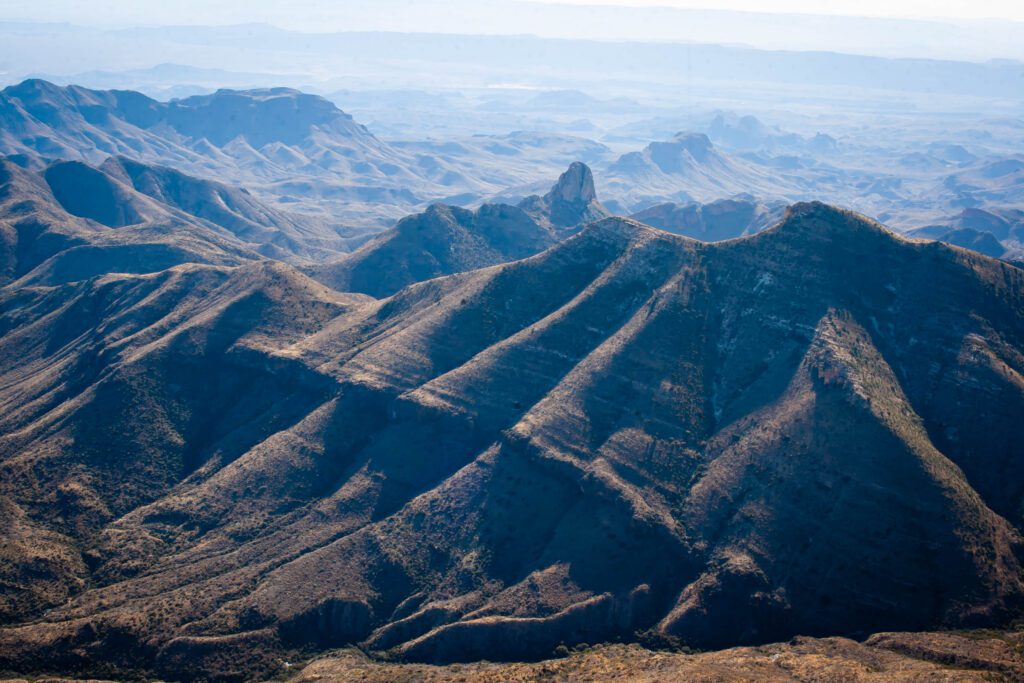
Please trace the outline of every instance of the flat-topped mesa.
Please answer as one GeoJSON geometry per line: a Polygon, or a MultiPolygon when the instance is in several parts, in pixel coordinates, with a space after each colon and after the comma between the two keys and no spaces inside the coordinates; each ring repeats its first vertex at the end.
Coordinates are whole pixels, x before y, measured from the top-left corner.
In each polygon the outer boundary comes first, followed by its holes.
{"type": "Polygon", "coordinates": [[[679,132],[669,141],[659,141],[651,142],[639,156],[635,157],[630,154],[625,155],[621,158],[619,163],[628,160],[627,166],[646,155],[662,172],[672,174],[686,173],[693,169],[693,164],[703,165],[721,157],[716,148],[707,135],[697,133],[679,132]]]}
{"type": "Polygon", "coordinates": [[[707,154],[714,149],[714,145],[708,136],[702,133],[686,132],[679,132],[673,138],[672,144],[683,148],[690,152],[695,158],[699,158],[707,154]]]}
{"type": "Polygon", "coordinates": [[[378,144],[372,134],[326,98],[288,88],[269,88],[245,90],[220,89],[213,93],[163,102],[133,91],[113,90],[93,90],[77,86],[60,86],[38,79],[31,79],[1,90],[0,97],[12,104],[10,126],[32,124],[25,114],[48,125],[64,117],[66,126],[82,126],[81,115],[91,121],[102,120],[102,125],[119,120],[146,131],[160,125],[194,141],[205,140],[221,148],[240,136],[257,149],[274,141],[294,146],[317,130],[329,130],[335,135],[360,140],[370,145],[378,144]]]}

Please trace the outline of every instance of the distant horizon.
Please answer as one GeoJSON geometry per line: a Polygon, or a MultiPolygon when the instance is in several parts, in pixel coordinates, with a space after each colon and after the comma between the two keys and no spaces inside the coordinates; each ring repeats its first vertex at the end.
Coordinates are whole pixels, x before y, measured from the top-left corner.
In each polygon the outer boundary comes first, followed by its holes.
{"type": "Polygon", "coordinates": [[[975,2],[958,2],[954,0],[774,0],[769,8],[757,0],[720,0],[712,3],[705,0],[521,0],[525,2],[550,5],[603,6],[637,8],[650,8],[655,7],[699,11],[711,11],[761,14],[900,19],[931,21],[966,20],[972,21],[1001,20],[1024,22],[1024,5],[1004,0],[982,0],[975,2]]]}
{"type": "MultiPolygon", "coordinates": [[[[431,0],[414,3],[409,0],[385,0],[374,4],[379,7],[394,6],[406,10],[416,7],[428,7],[435,10],[472,5],[489,8],[492,16],[527,6],[559,8],[627,10],[637,12],[660,10],[707,13],[895,20],[944,23],[1003,21],[1024,23],[1024,4],[1002,0],[979,0],[975,2],[908,0],[775,0],[769,7],[757,0],[722,0],[712,3],[705,0],[491,0],[481,3],[470,3],[465,0],[431,0]]],[[[154,0],[129,3],[109,2],[103,13],[82,9],[80,4],[63,0],[30,7],[13,0],[0,0],[0,21],[71,23],[93,27],[192,26],[248,24],[265,24],[287,29],[296,17],[304,14],[341,21],[361,20],[400,19],[392,13],[344,7],[345,3],[332,3],[321,0],[305,0],[305,11],[278,12],[275,3],[265,0],[242,3],[220,3],[214,8],[197,0],[182,0],[170,8],[154,0]],[[140,22],[130,17],[163,17],[155,21],[140,22]],[[277,15],[282,21],[273,21],[269,17],[277,15]]],[[[315,24],[304,29],[313,32],[334,32],[341,29],[315,24]]]]}
{"type": "MultiPolygon", "coordinates": [[[[1024,64],[1024,54],[1018,57],[994,57],[973,60],[954,57],[934,57],[894,56],[838,49],[763,47],[748,43],[680,39],[642,40],[630,38],[563,38],[534,33],[467,32],[463,31],[365,29],[336,29],[317,31],[286,27],[263,21],[258,21],[218,24],[167,24],[137,25],[120,28],[91,26],[74,22],[11,20],[0,18],[0,25],[20,24],[122,32],[186,29],[234,29],[257,28],[301,35],[329,36],[334,35],[373,35],[448,36],[462,38],[515,38],[586,43],[629,45],[686,45],[743,49],[761,52],[786,53],[814,53],[897,60],[944,61],[970,63],[1011,62],[1024,64]]],[[[175,67],[207,72],[218,71],[238,74],[238,70],[187,63],[183,61],[162,61],[143,67],[128,69],[124,71],[149,71],[164,67],[175,67]]],[[[33,75],[25,75],[22,80],[39,79],[45,80],[47,75],[66,76],[71,74],[53,74],[33,75]]],[[[109,70],[105,69],[84,69],[81,73],[109,70]]],[[[253,74],[266,75],[268,71],[260,71],[253,74]]],[[[9,73],[0,69],[0,76],[9,73]]]]}
{"type": "MultiPolygon", "coordinates": [[[[172,27],[188,28],[263,25],[283,30],[320,34],[355,32],[429,33],[467,35],[528,35],[553,39],[659,43],[666,42],[741,45],[768,50],[823,51],[874,56],[984,61],[990,59],[1024,59],[1024,42],[1019,39],[1024,27],[1024,7],[1009,2],[943,3],[905,2],[886,3],[870,0],[865,4],[841,0],[823,3],[789,0],[763,8],[748,0],[729,0],[707,9],[700,0],[496,0],[484,3],[456,0],[413,2],[409,0],[381,0],[368,6],[312,0],[286,9],[269,0],[211,5],[193,0],[182,0],[172,6],[157,2],[107,3],[99,10],[63,0],[30,6],[8,0],[0,0],[0,22],[43,24],[57,23],[102,30],[137,30],[172,27]]],[[[0,47],[0,65],[9,60],[10,46],[0,47]]]]}

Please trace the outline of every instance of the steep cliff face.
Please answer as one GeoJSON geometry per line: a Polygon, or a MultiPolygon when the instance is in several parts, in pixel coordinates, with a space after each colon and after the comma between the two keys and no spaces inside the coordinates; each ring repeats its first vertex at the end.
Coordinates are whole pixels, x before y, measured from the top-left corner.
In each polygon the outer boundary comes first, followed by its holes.
{"type": "Polygon", "coordinates": [[[598,202],[592,172],[588,166],[580,162],[573,162],[561,176],[549,192],[542,197],[528,197],[518,205],[541,225],[564,229],[575,227],[608,217],[610,213],[598,202]]]}
{"type": "Polygon", "coordinates": [[[795,634],[834,635],[1002,623],[1020,611],[1024,473],[1016,424],[1024,410],[1024,270],[947,245],[906,240],[859,216],[818,204],[801,204],[775,227],[745,239],[710,245],[611,217],[530,258],[416,283],[383,300],[336,294],[285,267],[191,268],[7,294],[0,317],[3,372],[4,437],[0,442],[0,493],[23,511],[6,514],[50,546],[50,577],[33,584],[54,608],[28,624],[12,609],[0,634],[0,668],[29,671],[130,666],[165,675],[188,664],[195,677],[240,670],[265,674],[290,653],[354,644],[407,659],[433,661],[545,657],[559,645],[634,637],[639,630],[704,648],[785,639],[795,634]],[[68,491],[58,506],[38,492],[68,491]]]}

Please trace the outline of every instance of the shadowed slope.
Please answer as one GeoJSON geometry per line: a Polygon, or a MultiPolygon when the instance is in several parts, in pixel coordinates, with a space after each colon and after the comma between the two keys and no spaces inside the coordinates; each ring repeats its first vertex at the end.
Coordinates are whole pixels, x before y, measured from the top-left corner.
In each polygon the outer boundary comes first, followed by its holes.
{"type": "Polygon", "coordinates": [[[1024,262],[1024,249],[1021,245],[1024,240],[1024,212],[1015,209],[987,210],[976,208],[967,208],[945,224],[933,225],[907,231],[909,236],[938,240],[973,250],[994,257],[1017,263],[1024,262]]]}
{"type": "Polygon", "coordinates": [[[467,176],[441,158],[408,154],[383,142],[326,99],[287,88],[228,90],[163,102],[131,90],[93,90],[74,85],[62,87],[36,78],[0,90],[0,154],[41,156],[100,165],[110,155],[170,167],[203,179],[222,179],[251,188],[262,196],[293,206],[304,201],[310,211],[335,217],[342,215],[365,226],[388,225],[424,201],[421,197],[444,197],[463,192],[495,191],[499,188],[467,176]]]}
{"type": "Polygon", "coordinates": [[[0,159],[0,226],[4,282],[16,281],[18,285],[53,284],[78,280],[109,272],[153,272],[184,263],[205,263],[217,265],[236,265],[260,257],[237,238],[209,223],[152,200],[99,170],[78,162],[59,162],[47,167],[43,173],[27,170],[6,159],[0,159]]]}
{"type": "Polygon", "coordinates": [[[70,564],[61,590],[79,594],[38,621],[0,630],[0,665],[22,671],[130,666],[181,677],[272,671],[279,656],[352,643],[411,659],[434,661],[543,657],[560,643],[595,642],[652,630],[702,647],[764,641],[805,633],[857,635],[873,630],[998,623],[1017,615],[1021,602],[1022,456],[1014,427],[1024,407],[1024,271],[944,244],[907,241],[858,216],[817,204],[801,204],[779,225],[750,238],[708,245],[620,219],[601,220],[554,247],[527,259],[414,284],[385,300],[343,299],[285,268],[199,269],[220,274],[199,301],[179,309],[165,287],[171,311],[119,343],[125,297],[100,292],[167,277],[117,278],[18,295],[4,304],[12,354],[25,357],[40,399],[24,401],[25,370],[5,368],[2,394],[13,405],[39,405],[10,417],[4,495],[20,505],[69,472],[97,472],[127,445],[80,463],[81,447],[59,437],[92,424],[150,424],[149,456],[121,465],[129,485],[146,465],[159,485],[146,500],[93,484],[90,499],[112,511],[79,528],[42,510],[27,510],[31,523],[70,535],[89,550],[88,574],[70,564]],[[61,301],[93,309],[102,352],[88,365],[63,344],[64,364],[40,351],[57,335],[61,301]],[[125,402],[46,397],[77,380],[87,395],[126,383],[135,371],[152,384],[119,394],[150,401],[144,412],[125,402]],[[225,415],[207,408],[239,402],[231,388],[241,372],[262,388],[225,415]],[[197,370],[160,375],[166,366],[197,370]]]}
{"type": "Polygon", "coordinates": [[[224,229],[264,255],[286,261],[318,260],[346,251],[357,233],[331,226],[327,221],[302,214],[288,213],[267,205],[254,198],[248,191],[213,181],[193,177],[168,168],[143,164],[121,157],[108,159],[101,168],[110,177],[122,179],[135,190],[191,217],[198,218],[224,229]]]}
{"type": "Polygon", "coordinates": [[[47,184],[62,208],[72,215],[93,220],[107,227],[118,228],[166,216],[160,208],[130,190],[102,171],[80,162],[58,162],[48,167],[44,173],[47,184]]]}
{"type": "Polygon", "coordinates": [[[337,230],[318,218],[287,213],[265,206],[243,190],[188,176],[168,168],[148,166],[120,158],[110,158],[98,169],[80,162],[56,162],[36,173],[5,159],[0,160],[0,279],[27,284],[57,284],[111,272],[146,273],[189,262],[216,265],[235,265],[265,257],[300,263],[345,252],[359,235],[337,230]]]}
{"type": "Polygon", "coordinates": [[[3,415],[0,448],[4,478],[3,494],[52,527],[83,542],[109,521],[161,495],[209,460],[230,459],[296,418],[324,389],[319,383],[253,362],[253,355],[306,334],[359,298],[330,292],[281,265],[261,263],[232,270],[189,265],[142,277],[110,276],[54,289],[21,290],[3,296],[3,415]],[[264,389],[252,394],[254,384],[264,389]]]}
{"type": "Polygon", "coordinates": [[[378,297],[387,296],[412,283],[518,259],[537,253],[572,234],[584,224],[609,215],[596,199],[591,172],[586,165],[575,161],[546,195],[529,197],[516,206],[504,204],[485,204],[475,211],[439,204],[432,205],[426,212],[404,218],[394,227],[339,261],[309,268],[308,272],[316,279],[338,290],[359,292],[378,297]]]}
{"type": "Polygon", "coordinates": [[[781,202],[762,203],[748,196],[738,196],[731,199],[718,200],[705,204],[688,204],[684,205],[669,203],[657,204],[632,215],[633,219],[666,231],[704,241],[718,241],[750,235],[772,226],[781,220],[785,211],[785,205],[781,202]]]}

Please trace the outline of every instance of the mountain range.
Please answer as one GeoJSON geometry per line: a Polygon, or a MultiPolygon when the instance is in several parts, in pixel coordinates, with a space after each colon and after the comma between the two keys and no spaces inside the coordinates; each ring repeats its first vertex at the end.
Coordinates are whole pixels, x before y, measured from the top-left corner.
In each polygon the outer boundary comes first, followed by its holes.
{"type": "MultiPolygon", "coordinates": [[[[680,47],[649,46],[602,75],[607,90],[524,86],[503,75],[476,89],[384,90],[205,89],[180,83],[167,102],[128,90],[94,90],[31,79],[0,91],[0,526],[0,671],[4,676],[190,680],[413,680],[637,677],[790,680],[1020,678],[1024,604],[1024,453],[1016,429],[1024,410],[1024,179],[1012,102],[964,99],[1017,74],[1014,64],[963,65],[876,60],[881,98],[786,89],[786,116],[723,112],[721,103],[760,97],[721,89],[707,105],[673,105],[680,47]],[[667,79],[652,91],[631,75],[629,96],[612,95],[614,73],[656,59],[667,79]],[[914,74],[938,102],[891,90],[914,74]],[[977,76],[976,81],[935,85],[940,74],[977,76]]],[[[216,39],[265,58],[274,43],[282,75],[302,53],[334,49],[337,38],[250,28],[130,30],[197,49],[216,39]]],[[[551,61],[566,46],[515,37],[446,42],[411,35],[408,49],[461,63],[491,45],[543,47],[527,59],[546,73],[583,60],[551,61]]],[[[823,54],[803,62],[751,50],[693,47],[693,53],[728,60],[705,68],[711,75],[764,56],[756,70],[814,63],[842,69],[858,60],[823,54]]],[[[151,87],[180,77],[277,84],[272,74],[232,72],[228,51],[216,69],[167,67],[131,72],[151,87]]],[[[842,72],[774,76],[853,86],[842,72]]],[[[367,34],[343,48],[383,54],[367,34]]],[[[591,71],[611,59],[587,43],[591,71]]],[[[476,75],[499,73],[489,52],[476,75]]]]}
{"type": "MultiPolygon", "coordinates": [[[[213,678],[283,675],[288,659],[347,645],[403,660],[437,662],[541,658],[566,645],[642,637],[709,649],[813,636],[1001,625],[1019,616],[1024,598],[1024,462],[1014,427],[1024,410],[1024,270],[962,248],[898,236],[867,218],[818,203],[791,206],[779,224],[744,238],[705,243],[618,217],[598,219],[532,256],[409,284],[382,299],[330,289],[282,262],[190,263],[144,273],[113,272],[44,286],[7,286],[0,294],[0,488],[5,528],[0,671],[213,678]]],[[[437,206],[410,224],[452,221],[468,231],[502,211],[532,230],[574,222],[558,202],[597,211],[586,172],[573,166],[546,197],[469,214],[437,206]]]]}
{"type": "Polygon", "coordinates": [[[583,225],[611,215],[597,200],[592,173],[584,163],[573,162],[547,194],[526,197],[516,205],[497,203],[484,205],[474,211],[441,204],[432,205],[426,212],[407,217],[356,251],[336,261],[310,267],[307,271],[314,278],[335,289],[363,293],[378,297],[391,295],[404,286],[436,277],[471,270],[531,256],[570,236],[583,225]]]}
{"type": "MultiPolygon", "coordinates": [[[[261,204],[288,213],[305,213],[342,226],[345,233],[380,232],[437,202],[474,210],[484,203],[516,204],[526,196],[545,193],[552,177],[574,161],[583,161],[595,170],[596,186],[606,207],[615,214],[630,215],[663,203],[710,203],[746,194],[763,203],[790,203],[828,197],[832,203],[871,215],[902,231],[944,224],[966,208],[1000,214],[1023,209],[1020,155],[1001,148],[971,146],[930,138],[895,146],[819,133],[805,136],[765,124],[755,117],[716,113],[700,133],[675,114],[618,127],[601,141],[580,136],[600,132],[579,122],[583,133],[521,131],[443,139],[382,139],[323,97],[287,88],[227,89],[164,102],[127,90],[92,90],[31,79],[0,91],[0,154],[19,160],[79,161],[99,167],[111,156],[173,169],[190,176],[248,189],[261,204]]],[[[402,92],[389,96],[378,94],[377,109],[408,111],[402,92]]],[[[469,111],[510,106],[508,101],[487,99],[469,111]]],[[[443,107],[424,116],[445,119],[443,107]]],[[[573,95],[553,90],[555,100],[573,95]]],[[[460,98],[449,95],[433,98],[445,102],[460,98]]],[[[959,236],[958,243],[976,243],[959,236]]]]}
{"type": "Polygon", "coordinates": [[[748,195],[738,195],[729,199],[721,199],[702,204],[698,203],[680,204],[669,202],[654,205],[632,215],[633,220],[670,232],[706,242],[720,241],[750,235],[770,227],[780,222],[784,216],[786,206],[783,201],[763,202],[748,195]]]}
{"type": "Polygon", "coordinates": [[[945,223],[911,230],[907,234],[911,236],[938,240],[973,250],[994,257],[1017,263],[1024,263],[1024,211],[1015,209],[987,210],[976,208],[967,208],[945,223]]]}
{"type": "Polygon", "coordinates": [[[627,206],[662,197],[678,201],[709,201],[747,192],[755,187],[761,196],[783,197],[801,193],[805,190],[793,179],[777,174],[770,174],[768,170],[721,152],[705,134],[681,133],[669,141],[650,143],[644,150],[625,154],[608,167],[606,184],[609,192],[627,206]]]}
{"type": "Polygon", "coordinates": [[[108,272],[147,273],[186,263],[235,265],[268,257],[297,264],[318,261],[351,250],[369,235],[333,224],[325,218],[280,210],[262,203],[247,191],[209,180],[192,177],[170,168],[143,164],[123,157],[110,157],[97,167],[78,161],[41,162],[36,158],[0,158],[0,261],[3,265],[0,282],[41,285],[79,280],[108,272]],[[14,161],[27,162],[28,169],[14,161]]]}
{"type": "Polygon", "coordinates": [[[435,159],[404,154],[381,141],[324,98],[283,87],[242,91],[219,90],[212,94],[162,102],[133,91],[102,91],[73,86],[60,87],[43,80],[31,79],[0,91],[0,154],[26,154],[98,164],[110,156],[126,156],[145,163],[166,165],[203,178],[227,176],[234,184],[250,186],[277,202],[302,204],[307,210],[333,209],[334,215],[366,221],[393,219],[422,200],[408,188],[426,196],[444,197],[474,187],[474,183],[435,159]]]}

